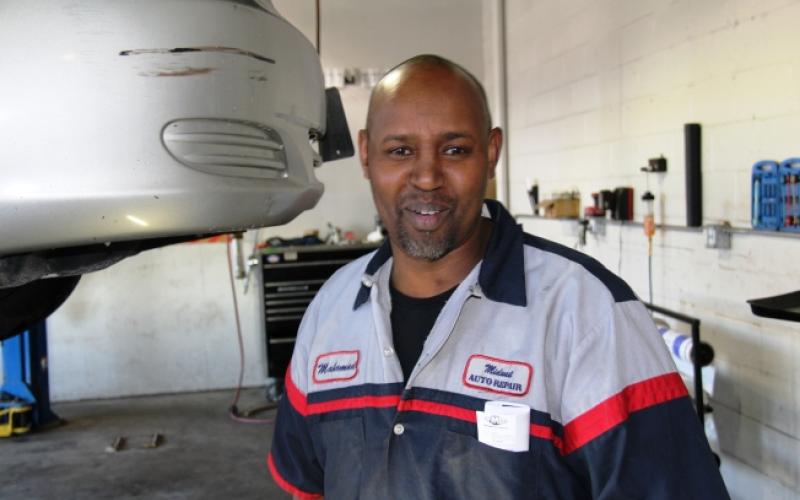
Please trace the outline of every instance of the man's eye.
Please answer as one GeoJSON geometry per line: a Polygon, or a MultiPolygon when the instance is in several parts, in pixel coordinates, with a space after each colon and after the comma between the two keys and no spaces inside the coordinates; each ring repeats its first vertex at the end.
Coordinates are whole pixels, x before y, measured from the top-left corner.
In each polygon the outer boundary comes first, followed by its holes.
{"type": "Polygon", "coordinates": [[[401,146],[403,147],[398,147],[392,148],[388,150],[389,155],[394,156],[402,157],[409,156],[411,153],[411,149],[407,147],[401,146]]]}
{"type": "Polygon", "coordinates": [[[468,153],[468,151],[466,148],[459,146],[448,146],[443,149],[444,154],[449,156],[464,155],[468,153]]]}

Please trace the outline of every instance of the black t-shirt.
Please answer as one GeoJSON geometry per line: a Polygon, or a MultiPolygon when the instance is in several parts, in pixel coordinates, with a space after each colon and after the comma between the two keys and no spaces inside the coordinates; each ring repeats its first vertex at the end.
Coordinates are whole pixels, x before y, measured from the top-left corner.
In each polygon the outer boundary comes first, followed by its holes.
{"type": "Polygon", "coordinates": [[[408,379],[422,352],[424,343],[438,316],[445,303],[454,291],[455,287],[441,294],[428,298],[416,298],[407,296],[398,291],[390,283],[390,289],[392,305],[391,312],[391,323],[394,347],[402,368],[404,380],[408,379]]]}

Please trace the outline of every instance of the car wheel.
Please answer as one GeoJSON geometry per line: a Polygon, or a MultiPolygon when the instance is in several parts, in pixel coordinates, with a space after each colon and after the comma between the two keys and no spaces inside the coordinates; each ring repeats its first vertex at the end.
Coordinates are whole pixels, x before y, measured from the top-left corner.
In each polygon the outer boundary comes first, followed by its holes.
{"type": "Polygon", "coordinates": [[[22,332],[39,322],[45,319],[59,307],[71,294],[80,279],[80,275],[61,277],[37,280],[20,286],[0,289],[0,341],[22,332]]]}

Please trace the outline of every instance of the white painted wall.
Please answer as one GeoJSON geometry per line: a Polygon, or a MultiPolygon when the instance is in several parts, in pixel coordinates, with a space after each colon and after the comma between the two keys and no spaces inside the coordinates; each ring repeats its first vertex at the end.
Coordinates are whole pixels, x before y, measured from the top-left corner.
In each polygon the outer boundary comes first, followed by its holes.
{"type": "MultiPolygon", "coordinates": [[[[55,401],[227,388],[236,386],[240,366],[233,303],[227,268],[226,245],[222,243],[198,243],[176,245],[145,252],[102,271],[85,275],[73,294],[63,306],[48,319],[51,395],[55,401]]],[[[236,282],[246,356],[245,385],[256,385],[264,381],[265,352],[255,294],[242,295],[242,282],[236,282]]]]}
{"type": "MultiPolygon", "coordinates": [[[[726,219],[738,227],[750,226],[750,167],[760,159],[782,159],[800,154],[797,137],[800,126],[800,58],[793,32],[800,19],[800,2],[785,0],[622,1],[618,0],[508,0],[510,208],[512,212],[530,214],[525,181],[538,179],[541,193],[579,188],[584,205],[591,203],[590,193],[603,188],[629,185],[636,188],[638,221],[642,215],[639,199],[647,184],[639,169],[650,158],[663,154],[669,160],[669,172],[649,184],[658,201],[657,223],[685,225],[683,123],[696,122],[703,124],[703,207],[705,223],[726,219]]],[[[792,499],[800,497],[800,325],[752,316],[745,299],[795,291],[800,283],[800,267],[796,262],[800,240],[757,235],[734,235],[731,251],[706,250],[701,232],[659,231],[654,240],[654,302],[701,318],[703,335],[717,351],[718,382],[713,404],[723,452],[723,473],[734,499],[792,499]]],[[[642,297],[647,297],[646,240],[640,227],[609,225],[605,236],[591,236],[584,250],[624,277],[642,297]]],[[[526,230],[573,246],[576,242],[573,223],[521,218],[526,230]]]]}
{"type": "MultiPolygon", "coordinates": [[[[212,389],[235,386],[238,377],[239,363],[224,244],[185,244],[149,251],[102,271],[85,276],[72,296],[49,320],[50,340],[51,393],[55,401],[212,389]]],[[[322,60],[325,67],[388,68],[417,53],[436,53],[449,57],[481,76],[483,67],[481,0],[339,0],[322,3],[322,60]]],[[[324,234],[327,220],[362,237],[374,227],[374,210],[367,182],[363,178],[356,158],[323,165],[317,172],[327,188],[319,206],[285,227],[263,229],[260,236],[300,236],[306,228],[319,229],[324,234]]],[[[264,383],[265,359],[258,293],[242,294],[243,283],[237,281],[246,353],[246,386],[264,383]]],[[[314,0],[274,0],[274,5],[313,42],[314,38],[314,0]]],[[[343,100],[353,136],[365,121],[369,89],[349,87],[342,89],[343,100]]]]}

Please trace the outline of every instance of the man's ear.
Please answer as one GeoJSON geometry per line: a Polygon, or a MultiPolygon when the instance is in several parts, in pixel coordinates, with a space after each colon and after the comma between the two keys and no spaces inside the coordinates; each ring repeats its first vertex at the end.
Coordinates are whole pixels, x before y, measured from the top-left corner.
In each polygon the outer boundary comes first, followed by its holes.
{"type": "Polygon", "coordinates": [[[362,171],[364,178],[369,179],[368,164],[368,133],[366,129],[361,129],[358,134],[358,146],[360,162],[362,167],[362,171]]]}
{"type": "Polygon", "coordinates": [[[494,178],[496,174],[496,168],[502,148],[503,140],[503,135],[502,130],[498,127],[494,127],[489,134],[487,157],[488,155],[489,179],[494,178]]]}

